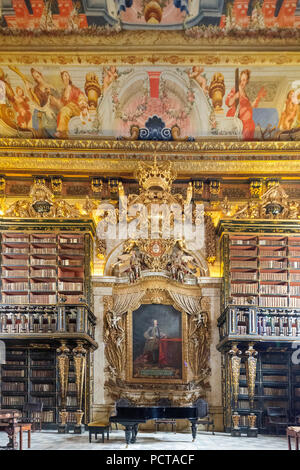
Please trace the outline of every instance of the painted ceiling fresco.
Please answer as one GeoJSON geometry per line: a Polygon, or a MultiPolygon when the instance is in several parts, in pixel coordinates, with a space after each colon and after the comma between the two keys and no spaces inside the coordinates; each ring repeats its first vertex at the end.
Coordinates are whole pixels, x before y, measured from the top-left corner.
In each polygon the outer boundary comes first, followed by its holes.
{"type": "Polygon", "coordinates": [[[300,22],[300,0],[2,0],[1,27],[15,30],[61,30],[72,31],[91,27],[112,26],[125,29],[188,29],[196,26],[203,27],[215,27],[221,30],[242,29],[299,28],[300,22]]]}
{"type": "Polygon", "coordinates": [[[299,67],[291,66],[279,69],[271,66],[264,66],[237,69],[232,66],[206,66],[196,65],[192,67],[136,66],[132,67],[98,66],[22,66],[9,65],[0,67],[0,136],[5,137],[54,138],[105,138],[109,137],[138,140],[187,140],[202,139],[259,140],[291,140],[300,139],[300,78],[299,67]]]}

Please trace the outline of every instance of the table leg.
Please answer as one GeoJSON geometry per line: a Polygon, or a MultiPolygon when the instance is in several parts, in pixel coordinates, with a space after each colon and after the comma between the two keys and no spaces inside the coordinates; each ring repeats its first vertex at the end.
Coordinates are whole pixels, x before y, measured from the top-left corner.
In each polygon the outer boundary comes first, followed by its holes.
{"type": "Polygon", "coordinates": [[[23,449],[23,436],[22,427],[20,427],[19,436],[19,448],[21,452],[23,449]]]}
{"type": "Polygon", "coordinates": [[[109,428],[107,431],[107,440],[109,440],[109,428]]]}
{"type": "Polygon", "coordinates": [[[31,448],[31,429],[28,429],[28,448],[31,448]]]}
{"type": "Polygon", "coordinates": [[[298,434],[296,434],[295,441],[295,450],[299,450],[299,443],[298,434]]]}
{"type": "Polygon", "coordinates": [[[12,425],[5,428],[4,427],[4,431],[8,434],[8,438],[9,440],[7,446],[8,448],[12,448],[14,450],[18,449],[17,448],[17,442],[16,435],[17,431],[14,427],[13,425],[12,425]]]}
{"type": "Polygon", "coordinates": [[[191,426],[192,432],[193,442],[195,441],[197,434],[197,424],[195,422],[191,422],[191,426]]]}
{"type": "Polygon", "coordinates": [[[131,440],[132,432],[132,426],[130,425],[126,425],[125,428],[125,438],[127,446],[127,448],[131,440]]]}
{"type": "Polygon", "coordinates": [[[288,450],[291,450],[291,439],[290,435],[287,435],[288,441],[288,450]]]}
{"type": "Polygon", "coordinates": [[[137,442],[136,441],[136,439],[138,431],[138,424],[135,424],[132,428],[132,437],[130,442],[133,443],[137,442]]]}

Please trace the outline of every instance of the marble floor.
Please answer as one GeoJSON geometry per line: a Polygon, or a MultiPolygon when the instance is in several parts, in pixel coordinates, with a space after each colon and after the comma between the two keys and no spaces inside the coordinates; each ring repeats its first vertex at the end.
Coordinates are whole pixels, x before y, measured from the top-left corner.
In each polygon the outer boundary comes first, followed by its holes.
{"type": "MultiPolygon", "coordinates": [[[[285,436],[265,436],[260,435],[256,438],[249,438],[246,436],[238,437],[232,437],[228,434],[218,432],[214,436],[209,432],[199,431],[195,442],[192,442],[191,433],[182,433],[162,432],[160,431],[156,433],[144,432],[140,432],[137,437],[137,443],[129,445],[128,450],[187,450],[191,451],[202,450],[287,450],[287,440],[285,436]]],[[[113,430],[110,434],[110,439],[102,444],[101,436],[96,440],[93,435],[93,442],[89,444],[87,431],[81,435],[76,435],[71,433],[63,435],[53,431],[45,431],[32,433],[32,437],[31,450],[125,450],[126,446],[124,439],[124,431],[120,431],[113,430]]],[[[7,441],[6,434],[0,432],[0,446],[6,445],[7,441]]],[[[24,450],[27,450],[27,435],[23,436],[24,445],[23,443],[24,450]]]]}

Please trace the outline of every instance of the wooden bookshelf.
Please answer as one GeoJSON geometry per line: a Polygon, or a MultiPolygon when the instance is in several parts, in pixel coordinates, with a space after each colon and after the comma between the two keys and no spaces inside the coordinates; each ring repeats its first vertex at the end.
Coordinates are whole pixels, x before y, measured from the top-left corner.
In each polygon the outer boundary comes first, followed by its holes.
{"type": "MultiPolygon", "coordinates": [[[[60,395],[59,382],[56,359],[56,350],[51,348],[49,349],[13,348],[7,348],[6,359],[6,364],[2,365],[1,370],[1,408],[14,408],[22,411],[22,407],[26,402],[37,403],[43,403],[42,425],[44,429],[55,429],[59,421],[60,395]]],[[[70,364],[69,383],[67,398],[68,424],[72,426],[76,423],[75,411],[77,410],[76,388],[74,366],[72,360],[70,364]]],[[[89,405],[89,400],[88,391],[85,391],[82,406],[84,413],[89,405]]],[[[84,422],[90,418],[83,417],[84,422]]],[[[89,372],[89,367],[87,367],[87,375],[89,372]]]]}
{"type": "Polygon", "coordinates": [[[62,295],[68,303],[77,303],[85,295],[87,288],[85,281],[85,269],[88,252],[85,241],[84,234],[80,233],[48,232],[29,233],[11,232],[2,232],[1,237],[1,304],[56,304],[62,295]]]}

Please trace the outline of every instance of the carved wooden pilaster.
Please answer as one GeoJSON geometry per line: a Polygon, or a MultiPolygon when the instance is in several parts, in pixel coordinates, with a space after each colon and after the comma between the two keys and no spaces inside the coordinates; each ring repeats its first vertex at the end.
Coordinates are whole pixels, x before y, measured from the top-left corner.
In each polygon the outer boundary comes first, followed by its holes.
{"type": "Polygon", "coordinates": [[[59,426],[59,432],[66,432],[66,425],[67,427],[66,420],[67,419],[66,404],[68,387],[69,371],[69,356],[70,350],[66,345],[66,341],[61,341],[61,346],[57,350],[58,357],[57,358],[59,377],[60,387],[61,405],[61,409],[59,413],[60,416],[61,426],[59,426]]]}
{"type": "Polygon", "coordinates": [[[248,395],[249,399],[250,409],[254,409],[255,384],[256,375],[257,359],[256,357],[258,353],[257,352],[253,347],[254,343],[249,343],[248,349],[245,353],[248,357],[246,361],[246,375],[247,379],[248,395]]]}
{"type": "Polygon", "coordinates": [[[236,410],[238,407],[239,383],[240,372],[241,360],[241,356],[240,358],[241,352],[238,348],[236,344],[235,343],[229,352],[231,356],[230,361],[231,383],[232,394],[233,408],[236,410]]]}
{"type": "Polygon", "coordinates": [[[83,395],[83,389],[85,372],[86,364],[86,355],[87,351],[83,346],[83,341],[77,341],[77,346],[72,350],[74,364],[76,385],[77,405],[78,409],[76,412],[76,427],[81,427],[81,423],[83,415],[81,408],[83,395]]]}

